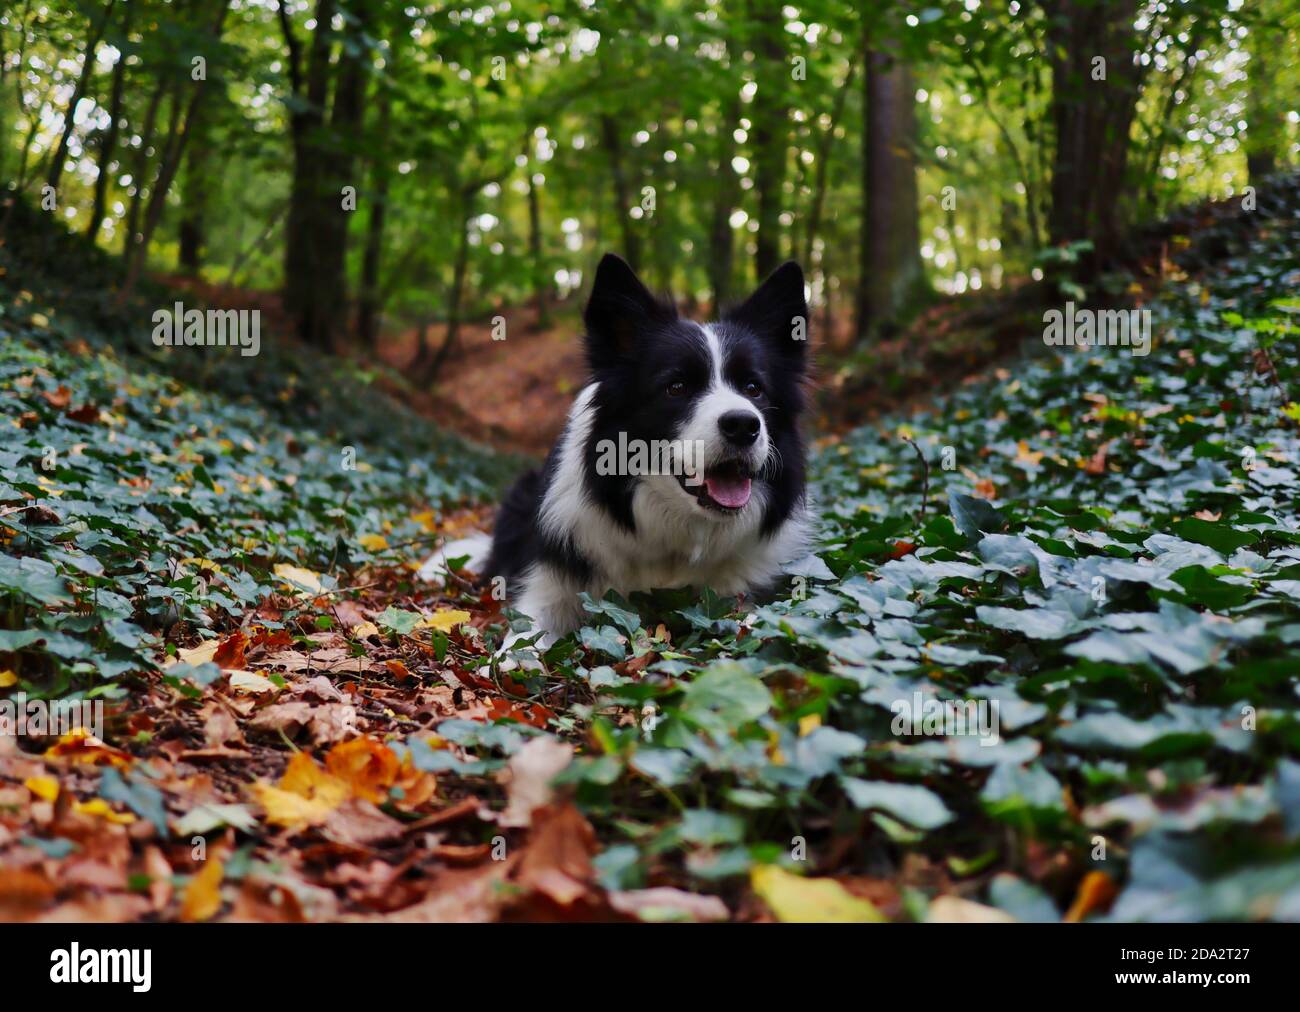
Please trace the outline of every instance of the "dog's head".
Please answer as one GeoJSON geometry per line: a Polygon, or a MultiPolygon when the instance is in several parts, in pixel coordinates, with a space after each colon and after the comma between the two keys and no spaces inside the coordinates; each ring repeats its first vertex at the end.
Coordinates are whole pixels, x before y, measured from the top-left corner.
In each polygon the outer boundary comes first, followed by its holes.
{"type": "Polygon", "coordinates": [[[761,515],[766,529],[781,523],[803,486],[803,455],[798,428],[807,358],[808,313],[802,271],[793,261],[778,267],[744,303],[724,313],[718,323],[702,324],[680,319],[672,303],[653,297],[624,260],[607,254],[599,264],[585,315],[589,365],[598,386],[589,450],[598,496],[619,516],[639,481],[650,486],[665,509],[724,523],[737,517],[761,515]]]}

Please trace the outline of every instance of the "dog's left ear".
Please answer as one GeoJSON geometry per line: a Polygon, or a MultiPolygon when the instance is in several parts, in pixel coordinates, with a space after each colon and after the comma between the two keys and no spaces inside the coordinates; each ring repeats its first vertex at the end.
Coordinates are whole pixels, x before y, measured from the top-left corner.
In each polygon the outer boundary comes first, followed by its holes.
{"type": "Polygon", "coordinates": [[[810,321],[805,294],[804,276],[797,262],[787,261],[778,267],[744,303],[724,314],[723,320],[748,328],[784,357],[801,367],[806,356],[810,321]]]}

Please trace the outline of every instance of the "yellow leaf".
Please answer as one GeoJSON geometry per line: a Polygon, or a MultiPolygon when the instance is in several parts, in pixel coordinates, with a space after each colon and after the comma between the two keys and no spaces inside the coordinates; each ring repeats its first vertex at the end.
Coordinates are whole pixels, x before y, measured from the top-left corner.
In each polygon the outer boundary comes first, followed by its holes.
{"type": "Polygon", "coordinates": [[[375,624],[369,621],[365,621],[353,627],[351,632],[354,639],[364,639],[379,634],[379,630],[375,624]]]}
{"type": "Polygon", "coordinates": [[[789,873],[773,865],[760,865],[751,870],[751,884],[754,890],[781,921],[799,923],[821,922],[826,923],[879,923],[887,920],[872,903],[851,894],[835,880],[827,878],[806,878],[789,873]]]}
{"type": "Polygon", "coordinates": [[[299,752],[293,756],[278,786],[261,783],[251,785],[252,790],[267,813],[267,819],[274,824],[294,828],[323,823],[334,810],[348,798],[351,792],[347,783],[322,769],[309,755],[299,752]]]}
{"type": "Polygon", "coordinates": [[[219,912],[222,904],[220,888],[223,877],[223,864],[219,859],[211,858],[205,862],[203,866],[187,885],[180,908],[180,919],[185,922],[195,922],[208,920],[219,912]]]}
{"type": "Polygon", "coordinates": [[[809,735],[816,729],[821,726],[821,720],[820,715],[815,713],[806,715],[800,718],[798,726],[799,737],[803,737],[809,735]]]}
{"type": "Polygon", "coordinates": [[[135,814],[129,813],[118,813],[111,808],[107,801],[100,798],[96,798],[89,801],[80,801],[73,803],[73,811],[83,814],[101,817],[114,824],[127,825],[136,822],[135,814]]]}
{"type": "Polygon", "coordinates": [[[60,792],[59,783],[55,778],[46,776],[38,776],[25,779],[24,784],[32,794],[46,801],[52,802],[56,800],[60,792]]]}
{"type": "Polygon", "coordinates": [[[281,563],[274,566],[274,574],[282,578],[297,597],[309,594],[315,596],[325,593],[320,582],[320,574],[303,568],[281,563]]]}
{"type": "Polygon", "coordinates": [[[264,676],[252,671],[236,669],[228,672],[230,688],[240,692],[259,693],[275,691],[277,687],[274,683],[264,676]]]}
{"type": "Polygon", "coordinates": [[[376,552],[384,550],[388,548],[388,544],[387,540],[383,535],[375,534],[367,534],[358,538],[358,543],[367,550],[372,552],[376,552]]]}
{"type": "Polygon", "coordinates": [[[445,609],[421,620],[415,628],[428,628],[440,631],[448,631],[456,626],[470,621],[472,616],[469,612],[463,610],[445,609]]]}
{"type": "Polygon", "coordinates": [[[198,666],[205,663],[212,662],[220,643],[219,639],[212,639],[192,648],[186,648],[178,650],[177,656],[166,661],[167,666],[178,663],[183,663],[193,666],[198,666]]]}
{"type": "Polygon", "coordinates": [[[7,688],[16,684],[18,680],[16,673],[11,670],[0,670],[0,688],[7,688]]]}

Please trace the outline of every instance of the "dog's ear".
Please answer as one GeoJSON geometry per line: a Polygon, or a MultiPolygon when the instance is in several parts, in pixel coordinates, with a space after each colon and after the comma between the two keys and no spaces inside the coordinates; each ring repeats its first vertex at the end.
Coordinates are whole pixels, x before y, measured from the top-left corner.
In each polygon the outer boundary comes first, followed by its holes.
{"type": "Polygon", "coordinates": [[[584,316],[587,334],[587,349],[590,365],[595,370],[614,364],[632,354],[638,335],[676,319],[676,310],[671,304],[655,298],[637,277],[630,265],[618,255],[606,253],[598,265],[584,316]]]}
{"type": "Polygon", "coordinates": [[[745,302],[725,313],[722,320],[747,328],[769,344],[777,352],[801,368],[806,355],[810,319],[805,294],[804,275],[797,262],[787,261],[775,269],[745,302]]]}

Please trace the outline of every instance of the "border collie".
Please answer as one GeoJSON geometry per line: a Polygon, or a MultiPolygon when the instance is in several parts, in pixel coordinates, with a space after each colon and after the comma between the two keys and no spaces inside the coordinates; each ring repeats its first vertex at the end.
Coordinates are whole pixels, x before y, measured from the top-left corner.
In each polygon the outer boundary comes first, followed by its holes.
{"type": "MultiPolygon", "coordinates": [[[[804,449],[798,427],[803,407],[808,312],[802,271],[793,261],[778,267],[742,305],[724,314],[720,322],[703,325],[679,318],[673,303],[654,298],[623,259],[607,253],[598,266],[584,316],[590,380],[573,402],[563,432],[542,467],[523,475],[508,492],[499,511],[487,564],[467,566],[482,578],[504,577],[511,604],[544,632],[543,645],[583,624],[584,610],[578,592],[600,595],[691,585],[730,595],[772,587],[786,564],[807,555],[811,526],[805,483],[804,449]]],[[[440,553],[444,559],[458,554],[454,544],[440,553]]]]}

